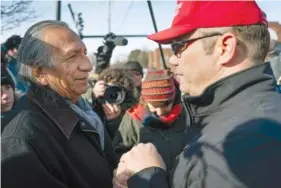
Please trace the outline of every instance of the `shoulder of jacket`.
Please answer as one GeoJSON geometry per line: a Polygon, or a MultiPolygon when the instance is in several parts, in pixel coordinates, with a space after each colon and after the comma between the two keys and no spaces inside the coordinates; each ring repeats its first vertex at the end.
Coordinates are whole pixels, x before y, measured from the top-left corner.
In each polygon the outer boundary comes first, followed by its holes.
{"type": "MultiPolygon", "coordinates": [[[[6,126],[2,134],[2,138],[13,137],[19,137],[25,139],[31,139],[35,137],[40,137],[40,132],[41,132],[39,126],[35,125],[39,123],[42,124],[45,122],[46,118],[45,119],[42,113],[28,110],[22,110],[13,116],[11,120],[6,126]]],[[[44,127],[45,126],[40,126],[40,127],[44,127]]]]}

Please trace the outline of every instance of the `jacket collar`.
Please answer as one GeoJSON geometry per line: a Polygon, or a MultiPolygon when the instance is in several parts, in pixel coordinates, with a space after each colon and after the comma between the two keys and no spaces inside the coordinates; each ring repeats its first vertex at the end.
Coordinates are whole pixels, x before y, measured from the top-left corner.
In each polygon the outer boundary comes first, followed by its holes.
{"type": "Polygon", "coordinates": [[[49,88],[40,86],[38,85],[32,84],[27,94],[27,97],[31,99],[48,117],[55,123],[65,136],[69,139],[72,132],[74,128],[77,124],[79,120],[77,115],[76,114],[69,106],[63,98],[63,97],[58,94],[49,88]]]}
{"type": "Polygon", "coordinates": [[[266,91],[270,90],[275,91],[273,75],[269,62],[264,64],[256,66],[240,72],[234,74],[228,77],[222,79],[214,83],[205,89],[203,93],[199,96],[195,97],[190,96],[186,94],[183,97],[185,107],[191,116],[195,117],[202,116],[206,116],[210,114],[219,110],[227,105],[231,105],[234,98],[241,97],[242,100],[244,97],[248,97],[257,92],[266,91]]]}

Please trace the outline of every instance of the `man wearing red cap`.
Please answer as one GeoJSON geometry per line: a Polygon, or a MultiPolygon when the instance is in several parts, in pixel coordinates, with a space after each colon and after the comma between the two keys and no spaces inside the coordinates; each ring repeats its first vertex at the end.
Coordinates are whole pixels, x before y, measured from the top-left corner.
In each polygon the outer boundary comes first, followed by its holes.
{"type": "Polygon", "coordinates": [[[124,185],[130,188],[166,188],[170,187],[177,188],[269,188],[281,187],[281,95],[275,91],[272,71],[269,64],[263,63],[269,47],[269,34],[267,28],[267,23],[263,13],[254,1],[179,1],[174,19],[171,28],[149,36],[148,38],[162,44],[171,44],[178,61],[174,61],[175,73],[179,81],[181,91],[187,93],[183,99],[185,107],[190,116],[188,142],[186,146],[176,160],[173,173],[166,171],[165,164],[153,144],[139,144],[130,151],[122,156],[114,180],[116,188],[124,185]]]}

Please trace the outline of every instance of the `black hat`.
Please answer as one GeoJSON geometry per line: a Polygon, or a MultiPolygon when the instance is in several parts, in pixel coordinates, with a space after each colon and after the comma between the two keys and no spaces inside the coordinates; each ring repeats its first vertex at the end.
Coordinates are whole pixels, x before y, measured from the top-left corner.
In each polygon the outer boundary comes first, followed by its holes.
{"type": "Polygon", "coordinates": [[[7,39],[5,43],[5,46],[7,50],[14,49],[14,48],[18,49],[22,39],[19,35],[13,35],[7,39]]]}
{"type": "Polygon", "coordinates": [[[134,70],[138,72],[143,76],[143,69],[139,62],[137,61],[129,61],[124,65],[127,67],[124,67],[128,70],[134,70]]]}
{"type": "Polygon", "coordinates": [[[12,77],[6,68],[2,65],[1,66],[1,85],[11,85],[12,88],[15,89],[15,84],[12,78],[12,77]]]}

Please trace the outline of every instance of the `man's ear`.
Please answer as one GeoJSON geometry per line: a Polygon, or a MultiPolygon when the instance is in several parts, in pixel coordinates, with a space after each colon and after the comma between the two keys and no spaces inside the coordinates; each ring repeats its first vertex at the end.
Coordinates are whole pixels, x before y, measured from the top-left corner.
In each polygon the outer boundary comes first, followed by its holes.
{"type": "Polygon", "coordinates": [[[219,62],[221,65],[225,65],[231,61],[234,57],[235,53],[238,53],[236,52],[237,42],[238,42],[235,36],[231,33],[226,33],[220,38],[222,39],[218,40],[219,44],[218,43],[219,49],[219,53],[220,55],[219,62]]]}
{"type": "Polygon", "coordinates": [[[33,76],[36,80],[36,81],[42,85],[46,86],[47,84],[48,86],[48,81],[47,76],[43,68],[39,67],[40,68],[35,68],[32,70],[32,74],[33,76]]]}

